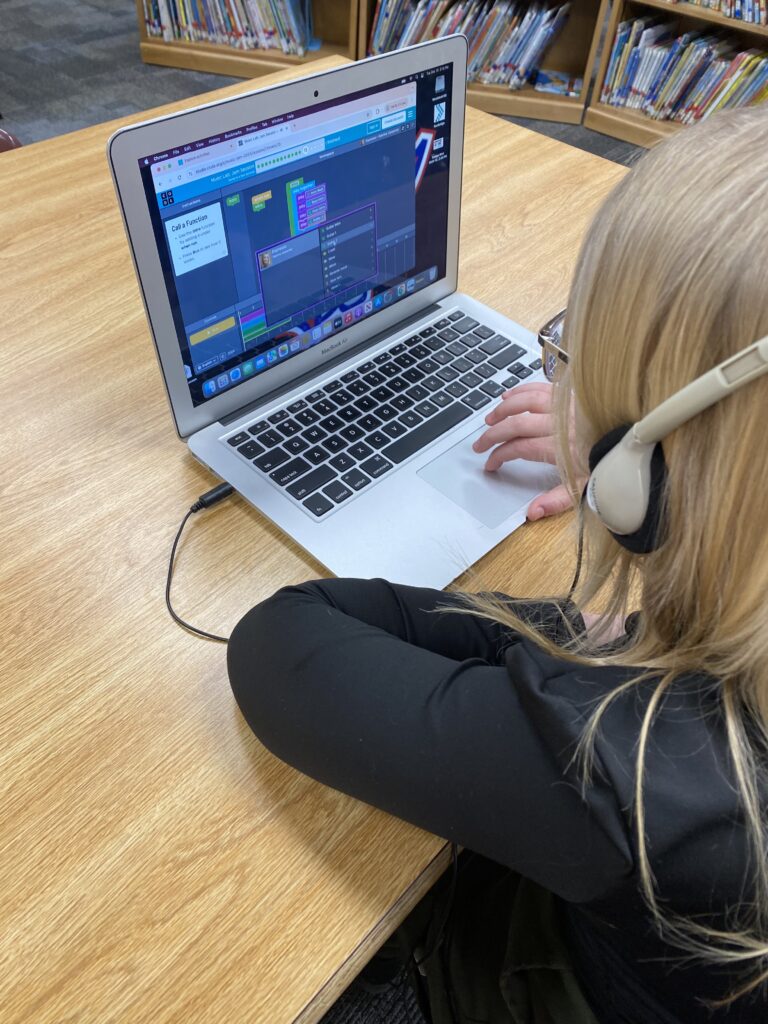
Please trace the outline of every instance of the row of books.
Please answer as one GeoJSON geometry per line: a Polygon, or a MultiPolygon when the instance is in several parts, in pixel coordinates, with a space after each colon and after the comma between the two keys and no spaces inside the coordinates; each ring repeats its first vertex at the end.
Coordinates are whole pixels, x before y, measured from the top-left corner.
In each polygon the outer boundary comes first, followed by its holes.
{"type": "Polygon", "coordinates": [[[757,49],[743,49],[743,42],[722,34],[699,30],[676,34],[679,30],[674,23],[658,22],[654,18],[643,17],[619,23],[600,97],[601,102],[614,106],[637,109],[653,119],[674,121],[686,124],[705,118],[718,110],[760,103],[768,98],[768,53],[757,49]]]}
{"type": "MultiPolygon", "coordinates": [[[[768,0],[687,0],[687,2],[721,13],[726,17],[754,24],[768,25],[768,0]]],[[[674,4],[677,0],[671,0],[674,4]]]]}
{"type": "Polygon", "coordinates": [[[528,80],[534,80],[544,54],[562,28],[568,16],[570,3],[552,6],[544,3],[511,2],[493,3],[486,0],[415,0],[377,0],[369,43],[369,53],[378,54],[427,40],[455,33],[466,35],[468,42],[468,80],[497,85],[507,85],[511,89],[521,88],[528,80]]]}
{"type": "Polygon", "coordinates": [[[219,44],[242,49],[280,49],[286,53],[303,55],[309,43],[309,30],[299,0],[143,0],[144,17],[149,36],[160,37],[167,42],[178,40],[219,44]]]}

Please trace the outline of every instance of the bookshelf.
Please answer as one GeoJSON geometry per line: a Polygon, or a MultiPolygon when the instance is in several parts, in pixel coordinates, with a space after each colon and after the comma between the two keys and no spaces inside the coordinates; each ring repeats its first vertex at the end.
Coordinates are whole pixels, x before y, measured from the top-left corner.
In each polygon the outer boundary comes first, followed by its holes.
{"type": "Polygon", "coordinates": [[[625,141],[646,147],[655,145],[684,126],[674,122],[652,120],[636,110],[615,107],[598,102],[618,24],[622,21],[648,13],[649,9],[663,12],[676,19],[683,30],[686,26],[706,28],[718,27],[744,37],[746,46],[751,40],[754,46],[768,48],[768,26],[750,24],[688,2],[671,3],[666,0],[615,0],[609,12],[609,0],[602,0],[600,13],[597,20],[598,27],[607,19],[607,27],[602,55],[593,87],[590,102],[586,109],[583,123],[586,127],[625,141]]]}
{"type": "MultiPolygon", "coordinates": [[[[468,84],[467,103],[490,113],[533,118],[577,124],[582,120],[585,102],[584,88],[580,97],[566,97],[536,91],[531,84],[514,91],[502,86],[493,86],[474,82],[468,84]]],[[[588,83],[592,75],[599,38],[597,19],[601,0],[571,0],[572,5],[567,22],[553,44],[547,51],[544,63],[547,69],[560,71],[588,83]]],[[[361,0],[358,39],[358,56],[366,56],[376,2],[372,0],[361,0]]]]}
{"type": "Polygon", "coordinates": [[[307,52],[304,56],[283,53],[281,49],[239,49],[223,45],[177,40],[166,42],[162,38],[149,35],[145,22],[143,0],[136,0],[142,61],[147,63],[246,78],[255,77],[284,67],[299,66],[330,55],[339,55],[354,59],[358,58],[358,21],[360,0],[312,0],[315,35],[324,41],[320,49],[307,52]]]}

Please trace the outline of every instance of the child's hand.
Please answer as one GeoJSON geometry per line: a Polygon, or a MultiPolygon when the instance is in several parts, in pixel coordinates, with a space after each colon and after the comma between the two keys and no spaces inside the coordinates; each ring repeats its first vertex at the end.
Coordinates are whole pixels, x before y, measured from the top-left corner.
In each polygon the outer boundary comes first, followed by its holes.
{"type": "MultiPolygon", "coordinates": [[[[552,409],[553,389],[551,384],[541,382],[520,385],[504,393],[500,402],[485,418],[489,428],[473,443],[473,448],[478,454],[492,449],[484,467],[487,472],[495,472],[507,461],[518,459],[556,464],[556,443],[554,438],[552,409]]],[[[560,513],[572,507],[571,497],[566,487],[561,484],[534,499],[527,510],[528,519],[533,520],[560,513]]]]}

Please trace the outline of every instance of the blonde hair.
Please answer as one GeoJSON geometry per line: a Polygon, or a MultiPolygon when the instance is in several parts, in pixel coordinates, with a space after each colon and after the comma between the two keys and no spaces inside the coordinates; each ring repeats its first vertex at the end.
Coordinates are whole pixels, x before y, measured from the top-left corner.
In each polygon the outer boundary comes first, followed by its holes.
{"type": "MultiPolygon", "coordinates": [[[[603,611],[594,630],[560,648],[491,597],[473,596],[473,609],[526,635],[548,651],[582,665],[637,666],[639,675],[603,700],[592,716],[578,750],[586,786],[589,782],[592,752],[603,713],[619,694],[656,679],[637,741],[635,819],[642,890],[659,930],[683,951],[746,973],[724,1002],[731,1001],[768,980],[768,869],[765,825],[759,793],[760,766],[768,746],[768,375],[683,425],[662,443],[669,476],[664,501],[664,541],[657,552],[638,557],[622,548],[588,510],[582,511],[585,545],[583,582],[574,596],[582,609],[595,600],[603,611]],[[751,844],[752,892],[732,930],[716,930],[662,911],[657,898],[647,838],[643,795],[646,748],[654,720],[672,683],[687,673],[706,673],[719,683],[731,761],[751,844]],[[642,611],[631,644],[610,654],[598,649],[613,619],[635,609],[642,611]]],[[[577,500],[577,479],[586,472],[585,456],[572,456],[568,441],[569,411],[575,407],[576,451],[584,453],[611,428],[635,422],[679,388],[768,332],[768,179],[760,155],[768,150],[768,112],[760,107],[722,114],[676,135],[643,157],[600,208],[583,243],[571,289],[563,343],[571,357],[567,373],[556,389],[556,423],[564,476],[577,500]]]]}

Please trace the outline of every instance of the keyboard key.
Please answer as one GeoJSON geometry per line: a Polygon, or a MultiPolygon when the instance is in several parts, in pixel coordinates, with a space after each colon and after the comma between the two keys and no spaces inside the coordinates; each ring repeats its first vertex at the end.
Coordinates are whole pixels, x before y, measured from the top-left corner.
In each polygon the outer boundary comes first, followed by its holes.
{"type": "Polygon", "coordinates": [[[281,435],[274,430],[269,429],[263,433],[258,435],[258,441],[267,448],[271,448],[280,443],[283,439],[281,435]]]}
{"type": "Polygon", "coordinates": [[[365,486],[370,483],[370,478],[366,476],[358,469],[353,469],[343,475],[341,479],[355,491],[361,490],[365,486]]]}
{"type": "Polygon", "coordinates": [[[521,355],[525,354],[525,349],[518,345],[511,345],[513,346],[504,348],[487,361],[498,369],[503,369],[512,362],[519,359],[521,355]]]}
{"type": "Polygon", "coordinates": [[[270,473],[270,477],[281,486],[285,486],[311,469],[311,464],[304,459],[299,457],[285,463],[270,473]]]}
{"type": "Polygon", "coordinates": [[[432,395],[430,401],[440,408],[444,408],[454,403],[454,399],[453,399],[443,391],[432,395]]]}
{"type": "Polygon", "coordinates": [[[268,421],[273,425],[279,424],[279,423],[288,418],[288,414],[287,410],[279,410],[279,411],[268,417],[268,421]]]}
{"type": "Polygon", "coordinates": [[[333,433],[339,430],[344,425],[344,421],[335,415],[331,415],[321,420],[318,427],[330,433],[333,433]]]}
{"type": "Polygon", "coordinates": [[[450,320],[446,318],[442,318],[433,324],[438,331],[444,328],[448,328],[450,324],[450,320]]]}
{"type": "Polygon", "coordinates": [[[439,332],[439,337],[447,342],[451,342],[459,338],[459,334],[451,328],[449,327],[439,332]]]}
{"type": "Polygon", "coordinates": [[[470,317],[466,316],[461,319],[457,319],[452,325],[453,329],[461,334],[464,334],[472,330],[478,326],[478,322],[470,317]]]}
{"type": "Polygon", "coordinates": [[[318,426],[313,426],[304,431],[303,438],[311,444],[315,444],[324,439],[328,434],[318,426]]]}
{"type": "Polygon", "coordinates": [[[446,382],[454,380],[460,375],[452,366],[443,366],[438,372],[437,376],[446,382]]]}
{"type": "Polygon", "coordinates": [[[364,375],[364,380],[372,387],[376,387],[386,382],[386,378],[382,374],[377,371],[373,371],[364,375]]]}
{"type": "Polygon", "coordinates": [[[266,420],[262,420],[252,425],[248,428],[249,432],[254,435],[262,432],[267,429],[268,429],[269,425],[266,420]]]}
{"type": "Polygon", "coordinates": [[[374,364],[378,367],[389,360],[390,356],[389,352],[384,351],[375,356],[373,360],[374,364]]]}
{"type": "Polygon", "coordinates": [[[287,487],[288,493],[297,500],[301,500],[319,488],[331,482],[335,477],[335,473],[328,465],[317,468],[287,487]]]}
{"type": "Polygon", "coordinates": [[[491,356],[503,349],[509,347],[511,343],[508,339],[500,335],[495,335],[481,344],[480,349],[488,355],[491,356]]]}
{"type": "Polygon", "coordinates": [[[431,358],[426,358],[418,364],[418,368],[425,374],[434,374],[440,365],[438,362],[431,358]]]}
{"type": "Polygon", "coordinates": [[[294,414],[302,410],[303,409],[307,408],[307,403],[304,399],[300,399],[288,406],[289,413],[294,414]]]}
{"type": "Polygon", "coordinates": [[[457,380],[455,380],[446,387],[445,390],[448,394],[455,398],[462,397],[469,389],[457,380]]]}
{"type": "Polygon", "coordinates": [[[464,345],[469,346],[473,348],[477,346],[481,343],[482,339],[473,332],[472,333],[466,334],[462,336],[461,340],[464,345]]]}
{"type": "Polygon", "coordinates": [[[469,388],[476,388],[481,382],[483,378],[472,372],[468,372],[461,377],[461,382],[469,388]]]}
{"type": "Polygon", "coordinates": [[[383,404],[376,409],[376,414],[382,421],[386,422],[393,419],[397,414],[396,409],[389,404],[383,404]]]}
{"type": "Polygon", "coordinates": [[[467,351],[467,347],[461,341],[454,341],[453,343],[446,346],[446,351],[455,356],[459,356],[467,351]]]}
{"type": "Polygon", "coordinates": [[[502,382],[503,387],[508,390],[520,383],[520,380],[517,376],[511,375],[502,382]]]}
{"type": "Polygon", "coordinates": [[[394,356],[400,355],[400,354],[405,352],[406,348],[405,343],[401,342],[395,345],[389,350],[391,355],[394,356]]]}
{"type": "Polygon", "coordinates": [[[290,453],[296,455],[306,450],[309,446],[308,442],[301,438],[297,437],[292,437],[284,442],[284,448],[290,453]]]}
{"type": "Polygon", "coordinates": [[[302,427],[295,419],[289,419],[279,424],[278,429],[285,437],[291,437],[300,432],[302,427]]]}
{"type": "Polygon", "coordinates": [[[345,487],[341,481],[337,480],[323,489],[323,494],[330,498],[334,502],[338,504],[350,497],[353,492],[347,487],[345,487]]]}
{"type": "Polygon", "coordinates": [[[423,359],[429,356],[431,350],[421,343],[417,344],[411,350],[411,355],[417,360],[423,359]]]}
{"type": "Polygon", "coordinates": [[[343,388],[336,391],[331,397],[337,407],[341,407],[353,401],[355,396],[346,388],[343,388]]]}
{"type": "Polygon", "coordinates": [[[481,339],[485,340],[493,336],[496,333],[491,329],[484,325],[480,325],[474,329],[472,333],[481,339]]]}
{"type": "Polygon", "coordinates": [[[365,436],[365,431],[356,424],[352,424],[339,431],[339,435],[348,442],[351,443],[361,439],[365,436]]]}
{"type": "Polygon", "coordinates": [[[430,351],[435,352],[441,349],[445,346],[445,342],[441,339],[437,337],[425,339],[425,345],[430,351]]]}
{"type": "Polygon", "coordinates": [[[373,449],[363,442],[357,442],[350,447],[347,452],[348,455],[352,456],[359,461],[373,454],[373,449]]]}
{"type": "MultiPolygon", "coordinates": [[[[246,458],[249,459],[253,459],[265,451],[264,447],[260,444],[253,440],[249,439],[238,448],[238,452],[246,458]]],[[[249,436],[246,434],[242,436],[249,436]]]]}
{"type": "Polygon", "coordinates": [[[369,387],[361,380],[357,380],[348,384],[347,390],[357,397],[359,397],[365,394],[369,391],[369,387]]]}
{"type": "Polygon", "coordinates": [[[462,398],[462,402],[466,403],[471,409],[477,410],[490,402],[491,400],[489,396],[484,394],[480,391],[473,391],[462,398]]]}
{"type": "Polygon", "coordinates": [[[408,389],[407,394],[412,399],[417,402],[429,398],[429,391],[423,386],[419,384],[408,389]]]}
{"type": "Polygon", "coordinates": [[[463,357],[458,357],[451,365],[458,373],[464,373],[472,369],[473,364],[463,357]]]}
{"type": "Polygon", "coordinates": [[[275,448],[254,460],[254,464],[263,472],[268,473],[289,460],[290,456],[287,452],[280,448],[275,448]]]}
{"type": "Polygon", "coordinates": [[[379,367],[379,372],[383,374],[388,379],[398,375],[400,372],[400,367],[393,361],[389,361],[379,367]]]}
{"type": "Polygon", "coordinates": [[[333,435],[322,442],[322,446],[333,454],[335,454],[342,450],[346,445],[346,441],[338,435],[333,435]]]}
{"type": "Polygon", "coordinates": [[[325,385],[323,390],[328,394],[330,394],[335,391],[342,387],[342,382],[338,379],[332,381],[325,385]]]}
{"type": "Polygon", "coordinates": [[[357,419],[361,414],[359,410],[353,405],[347,405],[338,411],[338,416],[346,423],[350,423],[357,419]]]}
{"type": "Polygon", "coordinates": [[[375,369],[375,365],[371,360],[362,364],[357,367],[359,373],[364,374],[371,372],[375,369]]]}
{"type": "Polygon", "coordinates": [[[408,429],[415,427],[424,419],[413,410],[409,410],[402,415],[398,420],[408,429]]]}
{"type": "Polygon", "coordinates": [[[390,442],[390,438],[381,431],[377,430],[374,431],[366,437],[366,442],[371,445],[375,449],[380,449],[390,442]]]}
{"type": "Polygon", "coordinates": [[[433,375],[423,380],[423,388],[426,388],[430,392],[434,392],[442,389],[443,385],[443,381],[438,377],[433,375]]]}
{"type": "Polygon", "coordinates": [[[394,361],[402,368],[407,368],[415,365],[416,360],[412,354],[408,352],[405,352],[398,356],[394,361]]]}
{"type": "Polygon", "coordinates": [[[391,438],[396,438],[401,436],[407,432],[407,428],[403,424],[396,420],[394,420],[384,425],[384,432],[391,438]]]}
{"type": "Polygon", "coordinates": [[[394,393],[386,387],[380,386],[371,391],[371,397],[373,398],[378,402],[386,402],[394,393]]]}
{"type": "Polygon", "coordinates": [[[484,361],[486,357],[484,353],[476,349],[467,352],[465,358],[469,361],[474,364],[478,364],[484,361]]]}
{"type": "Polygon", "coordinates": [[[496,372],[495,368],[485,363],[477,365],[474,372],[485,379],[487,379],[494,376],[496,372]]]}
{"type": "Polygon", "coordinates": [[[325,398],[325,393],[321,390],[316,390],[311,393],[305,396],[307,401],[313,403],[321,400],[325,398]]]}
{"type": "MultiPolygon", "coordinates": [[[[366,473],[374,479],[382,475],[392,467],[392,463],[382,456],[377,454],[365,462],[361,464],[360,469],[366,473]]],[[[404,439],[394,444],[403,443],[404,439]]]]}
{"type": "Polygon", "coordinates": [[[491,396],[493,398],[499,397],[504,392],[505,388],[496,382],[491,380],[489,380],[482,384],[480,390],[491,396]]]}
{"type": "Polygon", "coordinates": [[[433,357],[435,361],[441,365],[445,365],[451,362],[453,358],[447,351],[444,350],[442,351],[435,352],[433,357]]]}
{"type": "Polygon", "coordinates": [[[532,371],[520,362],[518,362],[508,367],[510,373],[515,375],[521,379],[532,375],[532,371]]]}
{"type": "Polygon", "coordinates": [[[355,405],[361,412],[366,413],[376,408],[376,402],[368,395],[366,395],[354,403],[355,405]]]}
{"type": "Polygon", "coordinates": [[[308,509],[315,516],[319,517],[325,514],[333,508],[333,503],[321,494],[315,494],[303,502],[304,507],[308,509]]]}
{"type": "Polygon", "coordinates": [[[416,367],[414,366],[403,371],[401,375],[407,382],[414,384],[420,381],[424,378],[425,374],[416,367]]]}
{"type": "Polygon", "coordinates": [[[401,377],[396,377],[388,381],[389,388],[394,392],[399,394],[408,388],[408,382],[401,377]]]}
{"type": "Polygon", "coordinates": [[[329,458],[329,452],[318,446],[308,449],[303,456],[315,466],[329,458]]]}
{"type": "Polygon", "coordinates": [[[421,336],[418,334],[416,334],[407,339],[404,344],[409,347],[419,344],[421,341],[421,336]]]}
{"type": "Polygon", "coordinates": [[[415,411],[422,417],[427,418],[438,411],[438,406],[432,401],[425,401],[420,403],[415,407],[415,411]]]}
{"type": "Polygon", "coordinates": [[[311,409],[300,411],[296,416],[296,420],[304,426],[309,426],[315,423],[319,420],[319,415],[311,409]]]}
{"type": "Polygon", "coordinates": [[[377,417],[370,414],[366,414],[358,422],[359,426],[366,431],[371,431],[381,426],[381,422],[377,417]]]}
{"type": "Polygon", "coordinates": [[[325,397],[324,399],[314,404],[313,409],[321,416],[325,416],[333,414],[336,410],[336,405],[325,397]]]}
{"type": "Polygon", "coordinates": [[[529,363],[529,368],[535,371],[542,368],[542,359],[538,358],[529,363]]]}
{"type": "Polygon", "coordinates": [[[242,431],[226,439],[227,443],[232,446],[235,447],[245,442],[250,440],[248,432],[242,431]]]}
{"type": "Polygon", "coordinates": [[[454,322],[460,320],[464,315],[463,311],[459,310],[455,310],[449,314],[447,318],[449,321],[454,322]]]}
{"type": "Polygon", "coordinates": [[[460,403],[456,403],[426,421],[410,433],[394,442],[384,450],[383,454],[398,464],[471,415],[470,409],[460,403]]]}
{"type": "Polygon", "coordinates": [[[338,472],[345,472],[355,466],[355,460],[349,456],[345,451],[331,459],[329,464],[335,468],[338,472]]]}
{"type": "Polygon", "coordinates": [[[424,339],[429,338],[436,333],[435,327],[431,326],[421,331],[420,334],[421,338],[424,339]]]}
{"type": "Polygon", "coordinates": [[[413,402],[407,395],[398,394],[391,400],[390,404],[399,411],[402,412],[408,409],[412,406],[413,402]]]}
{"type": "Polygon", "coordinates": [[[354,380],[355,380],[359,377],[358,371],[352,370],[342,375],[340,379],[344,384],[348,384],[354,380]]]}

